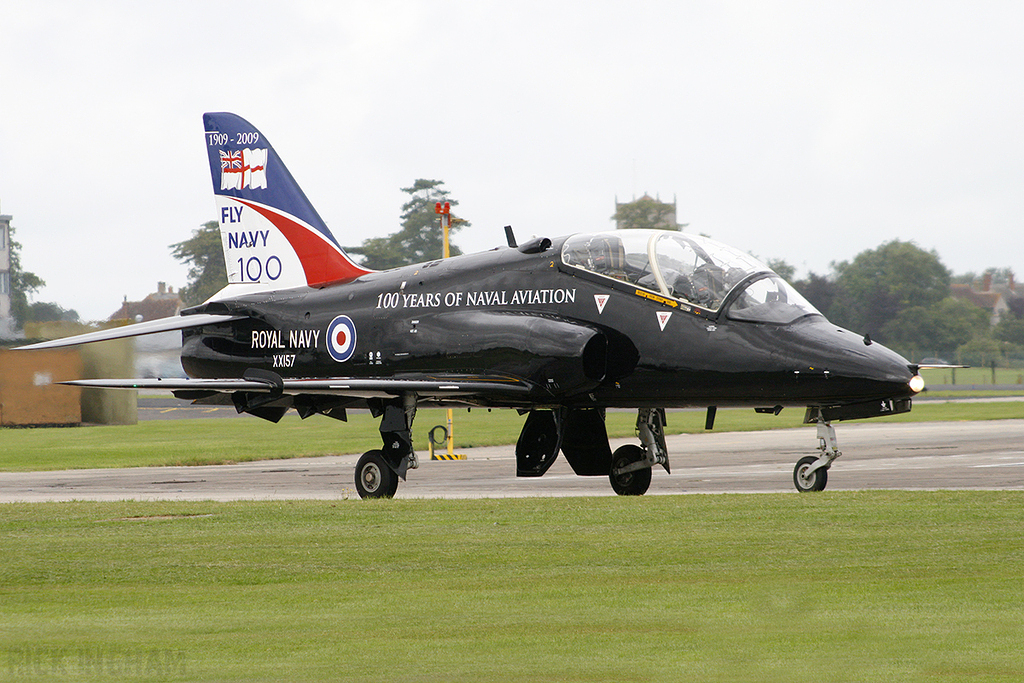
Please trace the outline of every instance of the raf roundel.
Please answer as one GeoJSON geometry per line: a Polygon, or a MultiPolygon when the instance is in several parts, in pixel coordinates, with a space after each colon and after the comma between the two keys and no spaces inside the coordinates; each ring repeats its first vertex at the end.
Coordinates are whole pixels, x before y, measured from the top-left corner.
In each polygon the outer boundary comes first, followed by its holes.
{"type": "Polygon", "coordinates": [[[339,315],[329,325],[327,331],[327,349],[332,358],[338,362],[344,362],[350,359],[355,351],[356,343],[356,328],[349,316],[339,315]]]}

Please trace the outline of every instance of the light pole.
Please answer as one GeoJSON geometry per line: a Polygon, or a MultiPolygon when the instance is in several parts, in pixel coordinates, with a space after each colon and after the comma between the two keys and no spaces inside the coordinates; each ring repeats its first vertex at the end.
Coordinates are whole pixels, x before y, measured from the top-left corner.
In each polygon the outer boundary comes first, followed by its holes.
{"type": "MultiPolygon", "coordinates": [[[[449,233],[451,223],[450,202],[437,202],[435,205],[435,213],[439,215],[443,233],[443,258],[450,258],[449,233]]],[[[447,451],[448,459],[461,459],[465,456],[457,456],[454,454],[453,421],[453,410],[449,407],[446,412],[447,418],[447,451]]]]}

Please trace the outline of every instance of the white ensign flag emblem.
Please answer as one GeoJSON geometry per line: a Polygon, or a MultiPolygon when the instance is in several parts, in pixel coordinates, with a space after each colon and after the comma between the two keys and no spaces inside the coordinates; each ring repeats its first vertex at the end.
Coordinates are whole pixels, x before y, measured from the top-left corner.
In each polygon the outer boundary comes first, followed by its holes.
{"type": "Polygon", "coordinates": [[[242,150],[228,151],[220,150],[221,174],[221,190],[230,189],[238,190],[249,189],[267,189],[266,169],[268,154],[268,149],[252,149],[246,148],[242,150]]]}

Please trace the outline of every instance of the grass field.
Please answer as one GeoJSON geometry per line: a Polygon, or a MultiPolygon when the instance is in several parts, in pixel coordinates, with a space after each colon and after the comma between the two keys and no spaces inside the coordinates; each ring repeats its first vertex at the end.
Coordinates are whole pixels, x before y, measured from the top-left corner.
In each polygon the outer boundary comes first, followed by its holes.
{"type": "Polygon", "coordinates": [[[992,369],[985,367],[956,368],[955,370],[947,368],[923,369],[921,374],[928,384],[985,385],[993,384],[1008,385],[1020,385],[1024,390],[1024,368],[995,368],[995,382],[993,382],[992,369]]]}
{"type": "Polygon", "coordinates": [[[847,493],[454,501],[366,501],[221,503],[109,503],[6,504],[0,510],[0,676],[3,680],[434,681],[1018,681],[1024,679],[1024,529],[1022,492],[861,492],[847,493]]]}
{"type": "MultiPolygon", "coordinates": [[[[838,492],[840,493],[454,501],[419,500],[2,504],[0,513],[0,680],[278,681],[365,680],[412,681],[1024,681],[1024,492],[838,492]]],[[[132,427],[0,430],[0,470],[20,470],[216,462],[357,452],[380,446],[376,419],[353,413],[350,423],[289,417],[276,426],[254,418],[144,422],[132,427]]],[[[515,411],[455,413],[459,446],[513,443],[524,420],[515,411]]],[[[918,403],[912,413],[878,421],[1024,418],[1024,403],[918,403]]],[[[749,410],[719,410],[716,431],[799,426],[802,410],[769,417],[749,410]]],[[[702,431],[703,411],[669,413],[669,433],[702,431]]],[[[610,412],[608,424],[612,437],[633,434],[634,412],[610,412]]],[[[418,440],[443,419],[443,411],[422,410],[417,417],[418,440]]]]}
{"type": "MultiPolygon", "coordinates": [[[[291,414],[277,425],[258,419],[208,419],[141,422],[135,426],[0,430],[0,471],[17,471],[190,464],[210,464],[319,455],[360,453],[380,447],[379,422],[365,413],[352,413],[347,423],[316,416],[304,421],[291,414]]],[[[525,418],[510,410],[455,411],[456,445],[461,448],[515,443],[525,418]]],[[[889,418],[875,418],[872,422],[979,420],[1024,418],[1024,402],[973,403],[917,402],[911,412],[889,418]]],[[[715,431],[757,430],[800,427],[804,411],[788,408],[778,416],[758,414],[749,409],[719,409],[715,431]]],[[[704,411],[670,412],[666,431],[671,434],[704,431],[704,411]]],[[[417,450],[426,451],[427,434],[432,426],[446,422],[443,410],[419,410],[414,433],[417,450]]],[[[634,411],[609,411],[607,426],[611,438],[633,436],[636,416],[634,411]]]]}

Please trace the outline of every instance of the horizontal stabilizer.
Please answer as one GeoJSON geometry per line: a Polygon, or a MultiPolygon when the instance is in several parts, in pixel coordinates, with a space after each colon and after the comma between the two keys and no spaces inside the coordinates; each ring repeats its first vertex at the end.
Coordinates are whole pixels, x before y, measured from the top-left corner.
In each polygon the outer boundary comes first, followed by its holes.
{"type": "Polygon", "coordinates": [[[24,346],[15,348],[22,350],[47,349],[78,345],[87,343],[140,336],[234,321],[244,319],[244,316],[238,316],[215,314],[195,314],[197,315],[179,316],[138,323],[24,346]]]}

